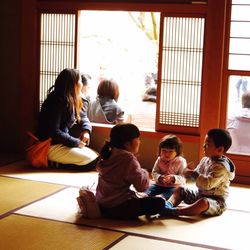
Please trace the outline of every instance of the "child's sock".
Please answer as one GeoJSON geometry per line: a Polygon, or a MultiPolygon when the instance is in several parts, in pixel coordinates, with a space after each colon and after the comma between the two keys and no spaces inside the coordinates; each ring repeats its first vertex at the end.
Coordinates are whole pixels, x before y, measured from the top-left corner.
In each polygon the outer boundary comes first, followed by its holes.
{"type": "Polygon", "coordinates": [[[166,201],[165,204],[165,208],[173,208],[173,205],[171,201],[166,201]]]}

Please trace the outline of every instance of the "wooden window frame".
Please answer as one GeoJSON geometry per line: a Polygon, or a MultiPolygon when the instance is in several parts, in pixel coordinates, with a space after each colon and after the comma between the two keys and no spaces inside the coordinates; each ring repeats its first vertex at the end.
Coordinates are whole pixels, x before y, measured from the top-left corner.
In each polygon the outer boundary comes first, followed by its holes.
{"type": "MultiPolygon", "coordinates": [[[[182,4],[182,8],[188,13],[199,13],[206,16],[204,53],[203,64],[204,64],[202,82],[199,135],[193,136],[181,133],[177,134],[185,141],[198,142],[200,150],[199,155],[203,157],[203,150],[202,146],[205,135],[210,128],[219,127],[225,128],[228,81],[228,73],[226,67],[228,44],[228,27],[226,27],[228,20],[229,0],[224,0],[216,1],[212,0],[208,0],[206,4],[182,4]]],[[[32,46],[27,46],[27,35],[37,33],[39,24],[37,13],[45,11],[59,11],[63,13],[78,11],[79,9],[84,10],[110,10],[143,11],[178,12],[179,8],[179,4],[162,3],[168,1],[158,1],[157,5],[154,1],[126,1],[118,2],[92,1],[88,0],[83,2],[83,1],[52,0],[48,1],[42,0],[29,0],[22,2],[22,55],[22,83],[20,115],[23,119],[22,125],[20,125],[20,133],[31,126],[32,122],[35,123],[34,117],[37,112],[34,108],[30,108],[38,96],[32,95],[30,97],[25,94],[27,90],[37,93],[38,89],[34,84],[35,80],[38,79],[38,72],[34,69],[34,65],[37,65],[39,56],[37,55],[38,47],[37,36],[31,35],[29,44],[32,46]],[[34,70],[30,72],[30,68],[23,65],[32,65],[34,70]],[[26,110],[32,110],[28,114],[26,110]]],[[[236,164],[237,169],[236,174],[237,176],[236,181],[245,183],[250,181],[250,169],[245,167],[250,165],[250,157],[232,155],[232,158],[236,164]]],[[[144,132],[149,136],[158,137],[163,133],[156,132],[144,132]]],[[[106,129],[106,127],[99,126],[98,129],[106,129]]],[[[230,74],[236,73],[231,70],[230,74]]]]}
{"type": "MultiPolygon", "coordinates": [[[[226,22],[225,43],[225,47],[223,71],[222,93],[221,100],[224,105],[222,105],[221,109],[220,126],[222,127],[226,127],[227,113],[228,94],[229,88],[229,79],[231,75],[243,75],[250,76],[250,71],[240,70],[231,70],[228,68],[229,56],[230,33],[231,11],[232,0],[228,0],[230,1],[227,1],[226,14],[226,22]]],[[[227,153],[231,160],[232,159],[236,166],[236,182],[243,183],[250,183],[250,156],[245,155],[233,154],[227,153]]]]}
{"type": "MultiPolygon", "coordinates": [[[[226,0],[219,1],[218,4],[211,0],[208,0],[208,4],[182,4],[186,1],[178,1],[183,3],[181,4],[169,4],[168,1],[160,1],[156,4],[151,4],[150,1],[141,1],[134,3],[127,1],[118,2],[92,1],[79,2],[79,1],[42,1],[38,1],[38,11],[46,12],[53,11],[51,12],[72,13],[81,10],[106,10],[117,11],[121,10],[128,11],[151,11],[165,13],[171,15],[192,14],[199,14],[206,17],[204,48],[202,87],[201,93],[200,124],[199,133],[195,136],[204,137],[208,129],[214,127],[218,127],[220,118],[220,105],[222,72],[223,54],[224,38],[223,34],[225,29],[225,6],[226,0]],[[214,86],[218,86],[218,90],[215,94],[213,90],[214,86]],[[209,103],[211,99],[214,103],[209,103]],[[161,2],[167,2],[165,4],[161,2]]],[[[164,131],[190,135],[188,127],[185,133],[185,129],[179,130],[173,127],[173,129],[164,131]]],[[[162,64],[160,60],[159,65],[162,64]]]]}
{"type": "MultiPolygon", "coordinates": [[[[96,2],[88,2],[80,3],[76,2],[69,5],[69,1],[49,1],[51,2],[43,1],[39,1],[38,7],[40,12],[44,13],[48,12],[55,13],[69,13],[76,12],[80,10],[107,10],[118,11],[122,9],[124,11],[151,11],[163,13],[171,13],[172,16],[177,15],[187,16],[187,12],[191,14],[200,14],[201,12],[204,17],[206,11],[206,5],[202,4],[172,4],[163,4],[159,3],[157,4],[139,3],[133,4],[125,2],[113,3],[106,3],[101,0],[99,5],[96,5],[96,2]]],[[[172,132],[177,133],[182,133],[186,135],[192,135],[197,136],[199,133],[197,127],[194,134],[194,128],[186,127],[180,129],[172,125],[172,132]]],[[[166,132],[171,126],[168,126],[168,129],[164,128],[158,124],[157,114],[156,116],[155,133],[157,133],[157,130],[162,132],[166,132]]],[[[178,2],[188,2],[186,1],[175,1],[178,2]]],[[[168,1],[158,1],[161,2],[170,2],[168,1]]],[[[156,105],[159,106],[159,100],[156,105]]],[[[159,61],[159,65],[161,65],[161,61],[159,61]]],[[[149,0],[144,2],[150,2],[149,0]]],[[[76,59],[76,53],[75,56],[76,59]]],[[[158,59],[161,60],[161,58],[158,59]]]]}

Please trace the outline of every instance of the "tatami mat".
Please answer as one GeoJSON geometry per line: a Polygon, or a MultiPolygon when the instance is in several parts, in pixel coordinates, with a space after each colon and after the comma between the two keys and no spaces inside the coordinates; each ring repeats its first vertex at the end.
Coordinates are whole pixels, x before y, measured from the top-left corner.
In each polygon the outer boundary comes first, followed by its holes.
{"type": "Polygon", "coordinates": [[[5,166],[0,168],[0,175],[18,178],[30,180],[60,184],[71,186],[78,186],[76,187],[85,186],[91,186],[95,187],[97,183],[97,172],[93,171],[87,172],[76,172],[67,170],[47,168],[45,169],[38,169],[30,167],[29,166],[26,161],[22,161],[16,163],[5,166]]]}
{"type": "Polygon", "coordinates": [[[34,216],[62,221],[70,222],[72,223],[76,222],[79,218],[77,202],[76,203],[76,198],[78,195],[78,189],[76,188],[68,188],[64,190],[53,195],[52,196],[34,203],[33,204],[21,209],[17,211],[16,212],[20,214],[24,214],[34,216]]]}
{"type": "Polygon", "coordinates": [[[137,220],[131,221],[110,220],[102,218],[93,220],[84,219],[79,215],[76,199],[80,186],[90,186],[94,189],[97,183],[97,172],[73,172],[56,169],[34,169],[28,166],[25,160],[0,167],[0,181],[1,185],[0,194],[1,199],[0,208],[2,215],[0,222],[0,249],[17,249],[15,244],[20,244],[19,249],[111,249],[163,249],[221,249],[236,249],[242,250],[249,249],[248,230],[243,230],[242,225],[250,220],[250,186],[231,184],[228,202],[228,210],[221,216],[210,218],[197,217],[169,218],[160,218],[152,220],[148,220],[143,216],[137,220]],[[29,243],[29,231],[32,231],[32,239],[29,243]]]}
{"type": "Polygon", "coordinates": [[[232,184],[230,187],[230,192],[227,203],[228,204],[228,208],[237,210],[241,210],[250,212],[250,198],[249,200],[250,194],[250,186],[237,184],[232,184]]]}
{"type": "MultiPolygon", "coordinates": [[[[53,169],[49,168],[45,169],[39,169],[33,168],[28,165],[26,161],[20,161],[5,166],[0,168],[0,175],[5,176],[13,177],[22,179],[59,184],[78,187],[85,186],[90,186],[94,190],[97,184],[98,176],[97,172],[93,171],[87,172],[71,172],[66,170],[58,169],[53,169]]],[[[250,186],[236,184],[232,184],[230,188],[230,194],[228,200],[228,205],[230,209],[242,210],[243,209],[250,212],[250,199],[245,199],[242,201],[242,197],[250,197],[250,186]],[[244,202],[244,207],[241,203],[244,202]]]]}
{"type": "Polygon", "coordinates": [[[16,178],[2,177],[0,175],[0,201],[1,199],[0,208],[0,215],[5,213],[9,211],[20,207],[31,202],[46,196],[55,192],[65,187],[61,185],[50,184],[41,182],[37,182],[26,180],[14,179],[16,178]]]}
{"type": "Polygon", "coordinates": [[[162,250],[166,249],[173,250],[204,250],[209,248],[204,248],[200,247],[192,246],[169,242],[150,239],[147,239],[139,237],[132,236],[128,236],[114,246],[109,249],[112,250],[143,250],[162,250]]]}
{"type": "Polygon", "coordinates": [[[99,250],[103,249],[122,236],[123,234],[118,232],[108,231],[65,223],[52,221],[47,221],[42,219],[20,216],[16,215],[12,215],[1,220],[0,221],[0,234],[1,236],[0,249],[12,250],[36,250],[41,249],[45,250],[49,249],[72,250],[82,249],[95,250],[99,250]]]}
{"type": "Polygon", "coordinates": [[[83,225],[87,225],[106,229],[110,229],[123,232],[127,232],[133,234],[159,238],[176,241],[179,244],[192,244],[196,246],[207,248],[244,249],[249,249],[248,230],[238,230],[241,228],[244,221],[250,221],[250,213],[232,210],[228,210],[221,216],[209,218],[187,218],[176,219],[172,218],[158,219],[148,221],[145,217],[141,217],[140,220],[130,221],[109,220],[104,218],[92,220],[81,218],[77,212],[76,200],[75,199],[78,194],[78,189],[74,188],[67,188],[47,198],[20,209],[15,213],[26,215],[73,223],[79,223],[83,225]]]}

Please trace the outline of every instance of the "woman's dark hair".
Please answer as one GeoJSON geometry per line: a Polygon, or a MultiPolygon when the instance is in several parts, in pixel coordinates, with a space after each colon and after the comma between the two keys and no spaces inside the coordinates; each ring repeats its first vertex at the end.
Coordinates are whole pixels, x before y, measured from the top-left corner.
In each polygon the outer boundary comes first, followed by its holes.
{"type": "Polygon", "coordinates": [[[100,153],[102,159],[107,159],[110,157],[112,148],[113,148],[125,149],[125,147],[126,142],[129,142],[136,138],[140,137],[140,132],[138,128],[133,124],[128,123],[124,123],[122,124],[118,124],[114,126],[111,130],[110,135],[110,141],[106,141],[100,153]]]}
{"type": "Polygon", "coordinates": [[[83,105],[82,102],[81,98],[76,93],[76,89],[78,82],[80,78],[80,73],[79,71],[75,69],[66,68],[60,72],[55,81],[55,83],[49,90],[49,94],[53,90],[55,94],[63,98],[63,100],[66,100],[69,105],[69,107],[72,113],[75,107],[76,119],[79,120],[80,118],[80,111],[83,105]]]}
{"type": "Polygon", "coordinates": [[[114,79],[102,79],[99,84],[97,89],[97,93],[99,97],[108,97],[117,101],[119,97],[119,87],[117,83],[114,79]]]}
{"type": "Polygon", "coordinates": [[[182,154],[182,142],[177,136],[170,134],[171,135],[167,135],[162,138],[159,143],[158,155],[160,155],[161,149],[164,148],[175,149],[177,156],[178,156],[182,154]]]}
{"type": "Polygon", "coordinates": [[[226,151],[231,147],[232,141],[231,135],[230,134],[227,130],[218,128],[213,128],[215,129],[210,129],[207,133],[207,135],[214,143],[216,147],[217,148],[222,146],[223,148],[224,146],[224,152],[228,152],[226,151]]]}

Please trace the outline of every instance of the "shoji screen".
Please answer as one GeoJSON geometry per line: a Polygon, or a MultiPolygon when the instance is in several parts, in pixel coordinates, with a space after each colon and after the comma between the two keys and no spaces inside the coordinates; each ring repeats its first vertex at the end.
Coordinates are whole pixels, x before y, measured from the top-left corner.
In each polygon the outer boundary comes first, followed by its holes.
{"type": "Polygon", "coordinates": [[[169,17],[165,16],[163,20],[162,58],[161,81],[160,102],[158,110],[158,127],[162,128],[174,126],[176,131],[179,126],[180,130],[187,131],[187,127],[191,128],[191,133],[198,133],[200,107],[202,76],[203,54],[204,32],[205,19],[198,17],[169,17]]]}
{"type": "Polygon", "coordinates": [[[48,89],[53,85],[57,76],[59,72],[68,67],[73,69],[75,65],[75,51],[76,43],[75,45],[76,37],[76,14],[60,14],[42,13],[40,19],[41,23],[40,28],[40,106],[46,97],[48,89]]]}

